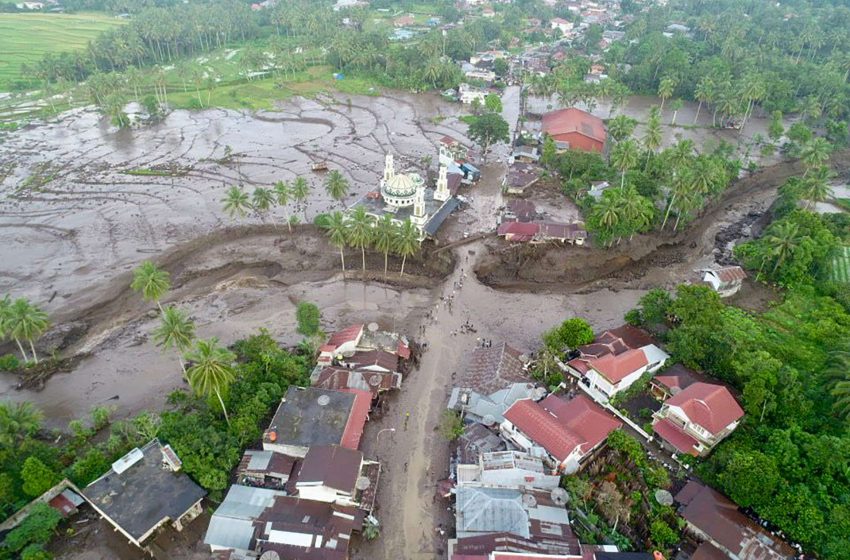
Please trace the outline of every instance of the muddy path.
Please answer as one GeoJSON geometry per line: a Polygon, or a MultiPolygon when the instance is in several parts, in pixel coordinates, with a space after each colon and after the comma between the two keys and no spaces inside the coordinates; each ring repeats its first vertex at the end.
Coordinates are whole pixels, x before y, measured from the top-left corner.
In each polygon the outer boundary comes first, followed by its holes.
{"type": "MultiPolygon", "coordinates": [[[[728,247],[738,241],[745,240],[752,224],[767,221],[764,215],[777,196],[777,190],[788,178],[803,173],[800,162],[782,162],[737,180],[723,195],[720,200],[709,207],[689,225],[677,233],[670,231],[636,236],[632,241],[625,240],[611,248],[513,245],[494,239],[488,241],[488,250],[474,270],[481,281],[494,288],[512,291],[540,290],[563,293],[588,293],[601,288],[645,288],[657,286],[672,286],[683,281],[696,279],[695,270],[719,262],[728,262],[728,247]]],[[[841,176],[850,175],[850,149],[834,153],[831,159],[832,168],[841,176]]]]}

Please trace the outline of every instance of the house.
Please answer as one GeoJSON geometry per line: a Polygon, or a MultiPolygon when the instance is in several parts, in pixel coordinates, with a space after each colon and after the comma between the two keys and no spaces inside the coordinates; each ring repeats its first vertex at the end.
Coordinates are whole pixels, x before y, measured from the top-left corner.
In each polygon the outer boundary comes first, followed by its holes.
{"type": "Polygon", "coordinates": [[[443,136],[439,141],[439,163],[450,168],[453,166],[458,166],[463,162],[468,159],[468,148],[455,138],[448,136],[443,136]]]}
{"type": "Polygon", "coordinates": [[[566,36],[572,31],[573,27],[573,23],[560,17],[557,17],[550,20],[550,28],[559,30],[562,35],[566,36]]]}
{"type": "Polygon", "coordinates": [[[311,376],[311,386],[331,390],[340,390],[351,389],[371,392],[373,403],[380,394],[387,391],[401,389],[402,375],[396,372],[388,372],[372,371],[361,369],[351,369],[344,367],[329,366],[320,369],[311,376]]]}
{"type": "Polygon", "coordinates": [[[327,342],[319,348],[319,352],[318,364],[331,364],[334,359],[353,355],[357,348],[363,336],[364,328],[364,324],[356,324],[348,327],[331,335],[327,342]]]}
{"type": "Polygon", "coordinates": [[[294,486],[298,497],[304,499],[330,503],[346,506],[355,506],[367,512],[372,512],[380,471],[380,464],[372,461],[364,461],[362,452],[334,445],[310,447],[300,465],[294,486]]]}
{"type": "Polygon", "coordinates": [[[490,395],[515,383],[526,383],[530,380],[525,369],[526,361],[523,355],[519,351],[505,343],[491,346],[477,346],[471,353],[468,364],[461,378],[458,382],[458,386],[467,388],[482,394],[490,395]]]}
{"type": "Polygon", "coordinates": [[[479,456],[483,453],[498,451],[502,451],[507,449],[505,442],[495,433],[480,423],[466,424],[463,432],[458,439],[457,458],[458,464],[476,464],[479,460],[479,456]]]}
{"type": "Polygon", "coordinates": [[[504,222],[497,228],[497,236],[504,237],[507,242],[531,242],[537,237],[540,228],[538,223],[508,222],[504,222]]]}
{"type": "Polygon", "coordinates": [[[590,196],[597,200],[601,199],[602,196],[607,189],[610,188],[610,184],[606,181],[595,181],[591,182],[591,186],[587,193],[590,196]]]}
{"type": "Polygon", "coordinates": [[[745,271],[739,266],[729,266],[717,269],[706,269],[702,271],[703,275],[703,281],[710,285],[714,291],[718,293],[721,297],[728,297],[737,293],[746,277],[745,271]]]}
{"type": "Polygon", "coordinates": [[[288,496],[281,491],[237,485],[233,485],[212,517],[203,542],[209,546],[216,558],[226,558],[232,560],[246,560],[250,558],[296,558],[304,560],[347,560],[349,543],[352,532],[360,529],[362,517],[354,506],[345,506],[288,496]]]}
{"type": "Polygon", "coordinates": [[[495,12],[492,7],[486,6],[482,9],[481,15],[486,18],[491,18],[495,17],[495,12]]]}
{"type": "Polygon", "coordinates": [[[635,327],[625,325],[616,329],[606,331],[597,337],[593,343],[577,348],[579,356],[566,363],[567,371],[579,379],[593,391],[601,392],[600,398],[611,398],[617,393],[626,389],[645,374],[657,372],[669,359],[669,355],[654,344],[653,339],[635,327]]]}
{"type": "Polygon", "coordinates": [[[543,243],[554,241],[563,243],[567,242],[577,245],[583,245],[588,234],[581,223],[566,224],[547,221],[526,223],[518,222],[504,222],[498,226],[497,235],[504,237],[507,242],[514,242],[543,243]]]}
{"type": "Polygon", "coordinates": [[[458,464],[457,469],[457,486],[468,484],[479,486],[499,488],[528,488],[550,490],[559,487],[560,477],[545,468],[542,459],[517,451],[498,451],[479,454],[478,463],[468,464],[458,464]]]}
{"type": "Polygon", "coordinates": [[[599,152],[604,151],[607,134],[603,121],[589,113],[576,108],[567,108],[544,114],[542,120],[542,131],[552,137],[559,148],[599,152]]]}
{"type": "Polygon", "coordinates": [[[471,104],[476,100],[483,105],[488,92],[465,83],[461,83],[458,89],[460,102],[464,104],[471,104]]]}
{"type": "Polygon", "coordinates": [[[366,8],[369,6],[369,2],[365,0],[337,0],[333,8],[334,11],[339,11],[344,9],[355,8],[366,8]]]}
{"type": "Polygon", "coordinates": [[[167,524],[179,531],[202,512],[201,501],[207,493],[184,473],[180,472],[182,464],[170,445],[162,445],[158,439],[154,439],[143,447],[134,449],[113,463],[110,470],[82,490],[83,497],[100,515],[137,546],[141,546],[157,529],[167,524]]]}
{"type": "Polygon", "coordinates": [[[536,208],[533,202],[523,199],[510,199],[507,203],[505,209],[502,213],[500,222],[528,222],[532,221],[537,217],[536,208]]]}
{"type": "Polygon", "coordinates": [[[502,186],[505,192],[512,194],[523,194],[526,189],[538,181],[541,175],[538,167],[530,163],[526,163],[521,161],[514,161],[510,166],[506,174],[503,179],[502,186]]]}
{"type": "Polygon", "coordinates": [[[567,474],[576,472],[593,451],[600,447],[611,432],[622,426],[621,422],[615,419],[582,394],[568,401],[554,395],[550,395],[538,403],[530,399],[519,400],[504,413],[505,420],[500,426],[501,435],[527,453],[543,458],[548,464],[567,474]]]}
{"type": "Polygon", "coordinates": [[[709,453],[714,446],[736,429],[744,413],[729,390],[724,386],[697,381],[666,400],[661,409],[654,414],[653,430],[671,447],[677,451],[695,456],[703,456],[709,453]]]}
{"type": "Polygon", "coordinates": [[[448,402],[447,409],[463,413],[465,417],[488,426],[498,425],[504,420],[503,415],[505,411],[519,399],[536,397],[536,401],[543,397],[545,389],[541,395],[532,383],[513,383],[487,396],[470,389],[454,387],[448,402]]]}
{"type": "Polygon", "coordinates": [[[371,405],[371,392],[351,389],[338,391],[321,389],[313,387],[306,388],[290,387],[281,402],[268,428],[263,435],[263,449],[297,457],[305,457],[310,447],[320,445],[336,445],[357,450],[371,405]]]}
{"type": "Polygon", "coordinates": [[[662,401],[667,399],[680,392],[692,384],[703,380],[700,375],[680,364],[675,364],[653,377],[650,381],[650,391],[653,396],[662,401]]]}
{"type": "Polygon", "coordinates": [[[733,560],[783,560],[792,558],[795,554],[793,549],[786,543],[753,521],[739,510],[736,504],[718,492],[695,481],[690,481],[675,495],[675,501],[680,504],[678,513],[686,522],[686,530],[698,538],[707,542],[733,560]]]}
{"type": "Polygon", "coordinates": [[[529,145],[520,145],[515,147],[511,155],[512,162],[532,163],[536,163],[539,161],[540,157],[537,147],[529,145]]]}
{"type": "Polygon", "coordinates": [[[412,14],[400,16],[393,19],[393,27],[406,27],[414,25],[415,19],[412,14]]]}
{"type": "Polygon", "coordinates": [[[236,477],[238,484],[249,486],[279,490],[284,490],[290,480],[294,481],[298,471],[299,458],[286,455],[274,451],[258,450],[246,450],[237,468],[236,477]]]}
{"type": "Polygon", "coordinates": [[[464,71],[465,77],[474,80],[480,80],[485,82],[490,83],[494,82],[496,78],[496,74],[491,70],[484,69],[474,67],[464,71]]]}

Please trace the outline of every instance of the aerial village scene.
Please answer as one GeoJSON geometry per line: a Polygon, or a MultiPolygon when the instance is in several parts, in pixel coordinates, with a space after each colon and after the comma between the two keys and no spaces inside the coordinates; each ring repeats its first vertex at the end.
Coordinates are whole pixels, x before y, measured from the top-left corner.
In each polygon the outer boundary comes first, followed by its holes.
{"type": "Polygon", "coordinates": [[[0,0],[0,560],[144,560],[713,560],[850,559],[850,8],[844,0],[262,0],[0,0]]]}

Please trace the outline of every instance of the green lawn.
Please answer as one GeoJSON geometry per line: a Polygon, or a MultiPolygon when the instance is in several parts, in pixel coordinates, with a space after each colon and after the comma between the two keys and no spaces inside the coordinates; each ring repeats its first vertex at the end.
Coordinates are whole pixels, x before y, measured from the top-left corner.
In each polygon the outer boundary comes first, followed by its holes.
{"type": "Polygon", "coordinates": [[[0,91],[4,90],[15,80],[21,77],[21,65],[25,63],[33,64],[39,61],[45,53],[69,51],[85,48],[88,42],[104,30],[123,24],[124,20],[100,14],[48,14],[0,13],[0,91]]]}
{"type": "Polygon", "coordinates": [[[833,258],[832,265],[832,278],[835,282],[844,283],[850,283],[850,246],[844,246],[839,250],[839,254],[833,258]]]}

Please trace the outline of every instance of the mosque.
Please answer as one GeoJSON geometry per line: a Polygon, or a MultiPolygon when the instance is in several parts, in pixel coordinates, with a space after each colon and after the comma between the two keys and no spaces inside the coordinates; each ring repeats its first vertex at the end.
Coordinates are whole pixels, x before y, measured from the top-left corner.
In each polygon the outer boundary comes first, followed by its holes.
{"type": "Polygon", "coordinates": [[[454,196],[461,181],[460,175],[448,173],[446,165],[440,165],[438,177],[434,188],[428,187],[424,178],[416,172],[396,173],[393,154],[387,154],[385,158],[385,168],[377,190],[369,192],[351,207],[364,206],[368,214],[377,220],[388,214],[392,216],[394,222],[400,224],[409,219],[416,226],[420,233],[420,240],[434,236],[444,221],[460,204],[454,196]]]}

